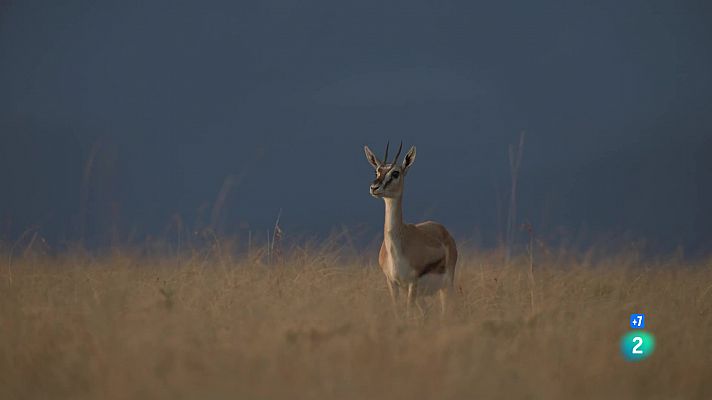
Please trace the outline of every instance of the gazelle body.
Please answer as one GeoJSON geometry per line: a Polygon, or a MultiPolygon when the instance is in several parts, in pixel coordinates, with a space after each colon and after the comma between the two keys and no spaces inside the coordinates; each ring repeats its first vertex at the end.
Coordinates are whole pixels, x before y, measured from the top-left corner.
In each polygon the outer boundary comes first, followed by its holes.
{"type": "Polygon", "coordinates": [[[407,310],[409,311],[419,291],[427,293],[438,291],[440,295],[442,313],[445,314],[447,294],[453,289],[455,268],[457,260],[457,251],[455,241],[444,226],[432,221],[428,221],[416,224],[404,224],[402,216],[402,202],[405,177],[415,158],[416,148],[412,146],[399,166],[398,160],[402,147],[402,142],[393,163],[387,163],[388,147],[383,161],[379,160],[367,146],[364,147],[367,159],[376,171],[376,178],[369,187],[372,196],[383,199],[385,203],[384,239],[379,254],[379,263],[385,276],[395,308],[401,287],[407,290],[407,310]]]}

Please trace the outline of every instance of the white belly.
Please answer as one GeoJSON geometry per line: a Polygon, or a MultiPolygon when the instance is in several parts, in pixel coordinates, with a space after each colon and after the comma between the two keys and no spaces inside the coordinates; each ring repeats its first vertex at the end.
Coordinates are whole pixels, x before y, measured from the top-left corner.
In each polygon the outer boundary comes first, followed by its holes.
{"type": "Polygon", "coordinates": [[[396,256],[388,260],[388,268],[386,268],[386,274],[389,280],[396,283],[400,287],[406,288],[412,283],[417,283],[418,288],[417,290],[419,294],[432,294],[449,284],[446,273],[440,274],[434,273],[426,274],[419,278],[414,270],[410,265],[405,258],[396,256]]]}
{"type": "Polygon", "coordinates": [[[417,279],[415,272],[404,258],[394,257],[389,260],[389,265],[387,269],[388,279],[396,283],[400,286],[406,286],[416,281],[417,279]]]}

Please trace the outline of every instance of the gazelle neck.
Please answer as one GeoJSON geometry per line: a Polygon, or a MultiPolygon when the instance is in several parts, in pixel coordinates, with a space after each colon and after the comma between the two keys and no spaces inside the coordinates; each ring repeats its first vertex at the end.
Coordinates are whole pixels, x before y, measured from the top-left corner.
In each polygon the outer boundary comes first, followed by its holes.
{"type": "Polygon", "coordinates": [[[384,237],[388,239],[394,239],[394,236],[398,237],[403,225],[402,210],[402,195],[394,198],[384,198],[385,208],[384,237]]]}

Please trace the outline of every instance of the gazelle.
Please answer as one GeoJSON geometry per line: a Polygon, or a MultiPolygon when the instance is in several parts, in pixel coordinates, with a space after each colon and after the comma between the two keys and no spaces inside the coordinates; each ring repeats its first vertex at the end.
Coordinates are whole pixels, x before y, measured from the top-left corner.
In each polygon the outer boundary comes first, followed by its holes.
{"type": "Polygon", "coordinates": [[[419,289],[429,292],[439,291],[442,315],[445,315],[447,294],[452,291],[457,255],[456,243],[445,227],[433,221],[427,221],[416,224],[404,224],[402,214],[402,202],[405,178],[416,157],[416,147],[411,147],[400,166],[397,162],[402,149],[402,141],[392,163],[387,163],[389,143],[387,144],[383,162],[377,158],[368,146],[364,146],[366,158],[376,171],[376,179],[370,184],[370,194],[377,198],[383,198],[385,205],[384,237],[379,254],[379,264],[385,276],[395,310],[400,288],[407,289],[406,311],[409,315],[411,306],[416,300],[416,295],[419,289]]]}

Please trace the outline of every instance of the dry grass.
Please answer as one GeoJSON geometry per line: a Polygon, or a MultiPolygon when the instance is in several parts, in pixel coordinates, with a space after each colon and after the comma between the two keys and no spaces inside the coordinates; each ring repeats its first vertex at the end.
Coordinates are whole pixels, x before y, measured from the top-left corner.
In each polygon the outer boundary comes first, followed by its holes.
{"type": "Polygon", "coordinates": [[[51,257],[16,257],[0,276],[0,399],[106,399],[365,398],[620,399],[712,399],[712,262],[689,264],[675,261],[644,265],[634,257],[611,257],[594,263],[565,257],[542,261],[535,266],[537,308],[532,314],[527,260],[517,260],[506,268],[488,254],[464,254],[457,275],[458,293],[452,315],[441,321],[435,299],[425,300],[426,315],[412,320],[393,320],[383,276],[374,263],[340,261],[337,253],[292,253],[282,265],[263,265],[258,262],[211,256],[138,257],[119,253],[101,257],[76,254],[51,257]],[[633,312],[646,312],[649,331],[656,335],[658,346],[654,356],[640,363],[626,363],[618,352],[618,338],[628,330],[628,315],[633,312]]]}

